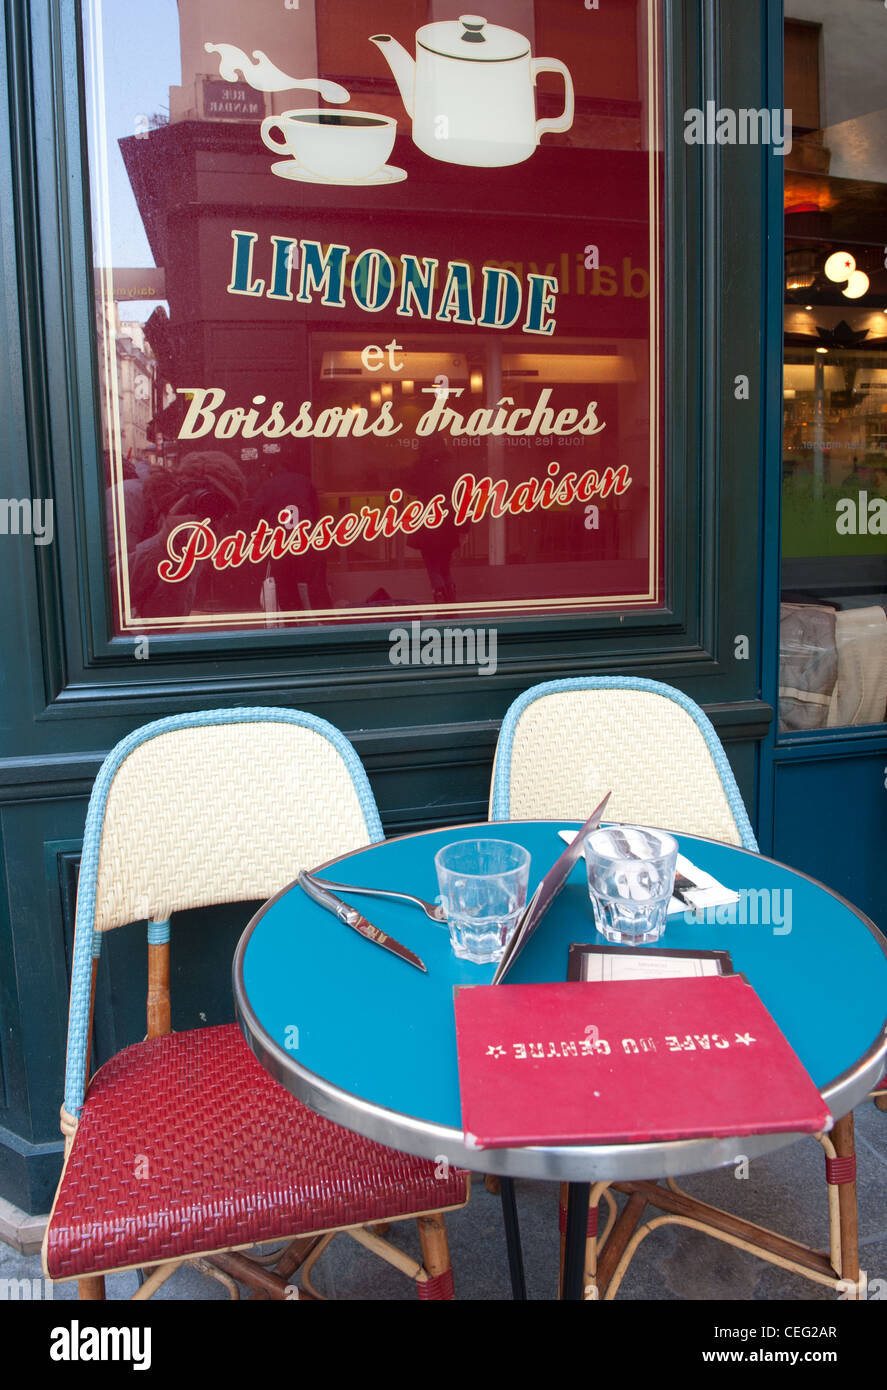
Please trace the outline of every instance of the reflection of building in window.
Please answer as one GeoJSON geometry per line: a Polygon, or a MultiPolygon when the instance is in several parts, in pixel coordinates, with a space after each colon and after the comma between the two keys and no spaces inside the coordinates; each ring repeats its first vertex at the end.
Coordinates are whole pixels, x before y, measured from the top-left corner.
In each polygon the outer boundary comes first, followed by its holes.
{"type": "MultiPolygon", "coordinates": [[[[153,455],[153,444],[149,436],[149,426],[155,410],[156,363],[141,323],[121,320],[117,302],[99,299],[96,304],[96,317],[99,346],[98,359],[101,397],[105,399],[106,379],[105,339],[114,342],[117,377],[117,402],[121,452],[124,459],[144,459],[153,455]]],[[[106,451],[110,448],[108,415],[102,410],[103,447],[106,451]]]]}

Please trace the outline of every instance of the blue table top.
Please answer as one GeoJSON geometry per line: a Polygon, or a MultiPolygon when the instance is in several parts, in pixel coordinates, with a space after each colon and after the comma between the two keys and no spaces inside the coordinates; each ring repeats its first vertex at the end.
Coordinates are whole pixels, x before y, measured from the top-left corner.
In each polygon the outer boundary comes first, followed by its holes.
{"type": "MultiPolygon", "coordinates": [[[[408,904],[356,896],[350,899],[372,922],[420,955],[427,967],[426,975],[343,926],[294,885],[264,908],[248,929],[238,953],[242,978],[242,999],[253,1019],[241,1018],[254,1046],[257,1032],[302,1068],[356,1098],[438,1125],[462,1130],[452,992],[455,984],[489,983],[495,968],[459,961],[451,952],[448,931],[408,904]]],[[[887,999],[887,944],[851,906],[813,881],[763,857],[711,841],[679,835],[680,851],[731,889],[767,892],[732,911],[733,921],[688,923],[683,916],[669,918],[662,947],[729,950],[735,969],[745,973],[821,1090],[850,1070],[883,1038],[887,999]]],[[[452,828],[399,838],[356,852],[323,872],[338,882],[406,890],[433,902],[438,894],[433,855],[443,844],[483,834],[523,843],[531,854],[530,891],[564,849],[556,831],[570,822],[515,822],[508,825],[452,828]]],[[[564,980],[570,942],[604,943],[594,927],[582,860],[507,978],[512,983],[564,980]]]]}

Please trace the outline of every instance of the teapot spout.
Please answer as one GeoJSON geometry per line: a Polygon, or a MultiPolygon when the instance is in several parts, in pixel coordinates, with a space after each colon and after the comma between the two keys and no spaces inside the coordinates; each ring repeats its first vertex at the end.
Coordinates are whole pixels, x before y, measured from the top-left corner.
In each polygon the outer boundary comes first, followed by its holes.
{"type": "Polygon", "coordinates": [[[414,114],[415,61],[397,40],[388,34],[378,34],[370,37],[370,41],[377,46],[386,59],[397,83],[407,114],[412,118],[414,114]]]}

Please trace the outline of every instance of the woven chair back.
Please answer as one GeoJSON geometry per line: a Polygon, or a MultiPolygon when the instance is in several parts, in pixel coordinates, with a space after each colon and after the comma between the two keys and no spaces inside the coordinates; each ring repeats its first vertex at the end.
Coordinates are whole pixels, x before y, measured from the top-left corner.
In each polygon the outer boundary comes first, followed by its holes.
{"type": "Polygon", "coordinates": [[[219,903],[267,898],[296,878],[298,871],[379,838],[378,816],[370,794],[369,805],[340,749],[323,730],[303,724],[245,717],[242,722],[173,727],[136,745],[115,771],[105,801],[98,858],[94,925],[99,932],[145,918],[164,920],[176,911],[219,903]]]}
{"type": "Polygon", "coordinates": [[[612,791],[605,818],[658,826],[757,849],[755,838],[723,748],[705,714],[685,695],[659,683],[628,678],[589,678],[572,682],[551,682],[528,691],[512,705],[503,724],[496,756],[490,808],[490,819],[585,819],[608,790],[612,791]]]}

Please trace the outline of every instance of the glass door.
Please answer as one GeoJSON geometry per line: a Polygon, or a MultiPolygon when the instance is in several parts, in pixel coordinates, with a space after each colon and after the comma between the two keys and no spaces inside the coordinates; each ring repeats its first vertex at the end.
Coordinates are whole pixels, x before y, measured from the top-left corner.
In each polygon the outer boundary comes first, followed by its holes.
{"type": "Polygon", "coordinates": [[[785,36],[786,106],[792,109],[793,139],[785,170],[782,594],[780,651],[779,728],[784,733],[883,723],[887,704],[887,252],[887,11],[864,0],[787,0],[785,36]]]}

